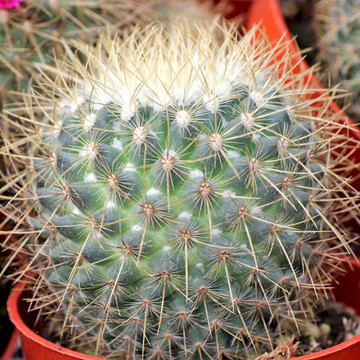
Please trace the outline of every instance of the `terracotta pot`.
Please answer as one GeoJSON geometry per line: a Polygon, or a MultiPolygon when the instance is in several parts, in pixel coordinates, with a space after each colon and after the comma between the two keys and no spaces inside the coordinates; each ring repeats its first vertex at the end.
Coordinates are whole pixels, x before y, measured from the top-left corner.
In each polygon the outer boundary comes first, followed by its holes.
{"type": "MultiPolygon", "coordinates": [[[[96,357],[90,356],[66,349],[44,339],[31,329],[36,316],[35,312],[28,312],[28,303],[24,300],[30,295],[22,291],[24,287],[24,283],[19,283],[13,290],[10,295],[7,305],[10,318],[20,335],[24,360],[102,360],[96,357]]],[[[336,299],[343,302],[347,305],[352,307],[360,314],[360,262],[350,259],[348,265],[348,271],[345,276],[339,278],[334,291],[336,299]]],[[[295,358],[292,360],[360,360],[360,334],[351,339],[328,349],[305,356],[295,358]]]]}

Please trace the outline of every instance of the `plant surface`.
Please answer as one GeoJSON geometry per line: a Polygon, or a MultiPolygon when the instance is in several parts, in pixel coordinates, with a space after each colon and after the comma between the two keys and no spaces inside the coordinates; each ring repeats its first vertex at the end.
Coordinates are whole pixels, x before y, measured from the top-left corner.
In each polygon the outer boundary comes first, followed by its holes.
{"type": "MultiPolygon", "coordinates": [[[[17,125],[32,145],[29,153],[20,157],[28,166],[26,171],[6,178],[7,186],[23,184],[12,198],[5,197],[7,216],[17,224],[8,234],[19,238],[17,252],[24,251],[30,262],[27,268],[37,272],[32,307],[53,313],[55,307],[63,315],[62,333],[70,335],[68,345],[100,356],[135,359],[209,359],[238,358],[271,346],[274,336],[287,330],[291,322],[297,328],[304,318],[312,316],[313,294],[318,296],[328,289],[334,272],[341,268],[341,260],[336,256],[348,247],[346,234],[337,225],[335,219],[345,213],[357,212],[354,198],[345,192],[348,181],[337,173],[336,166],[348,167],[353,149],[347,142],[347,128],[329,108],[329,94],[321,93],[315,101],[310,97],[317,91],[309,87],[304,74],[294,75],[284,46],[273,49],[263,36],[257,37],[253,31],[241,37],[231,28],[213,22],[191,31],[180,25],[164,27],[158,25],[136,30],[124,39],[103,35],[95,48],[74,42],[78,54],[65,45],[67,57],[52,67],[43,65],[37,86],[26,99],[28,116],[18,116],[17,125]],[[280,62],[274,61],[278,53],[284,54],[280,62]]],[[[19,154],[8,146],[8,159],[19,159],[19,154]]]]}

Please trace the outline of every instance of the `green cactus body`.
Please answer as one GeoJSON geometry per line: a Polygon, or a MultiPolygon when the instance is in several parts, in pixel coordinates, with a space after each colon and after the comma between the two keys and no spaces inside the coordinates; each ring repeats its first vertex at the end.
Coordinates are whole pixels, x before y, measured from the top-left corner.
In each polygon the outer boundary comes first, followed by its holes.
{"type": "Polygon", "coordinates": [[[332,270],[325,266],[336,258],[327,256],[329,231],[334,228],[330,213],[335,190],[330,190],[332,169],[328,156],[330,136],[324,129],[335,126],[325,101],[307,99],[311,89],[301,88],[302,76],[279,70],[279,63],[273,63],[274,52],[264,39],[256,41],[253,32],[239,39],[235,32],[223,28],[221,45],[215,39],[220,27],[214,22],[191,34],[179,27],[164,30],[152,27],[134,33],[123,41],[102,37],[95,50],[79,45],[75,47],[87,57],[86,68],[73,53],[54,71],[61,75],[52,81],[44,75],[40,84],[48,98],[37,98],[43,105],[42,124],[33,118],[33,135],[32,173],[24,192],[33,200],[27,203],[39,215],[21,219],[32,225],[27,240],[37,252],[32,261],[48,265],[40,268],[39,303],[57,303],[66,311],[65,324],[78,335],[72,335],[73,342],[93,347],[97,355],[154,359],[188,358],[205,359],[235,358],[247,354],[249,347],[259,349],[265,344],[271,344],[273,336],[282,331],[288,321],[297,323],[306,313],[311,314],[311,302],[306,295],[327,287],[332,270]],[[321,108],[322,118],[314,115],[321,108]]]}
{"type": "Polygon", "coordinates": [[[319,45],[320,49],[319,53],[319,57],[329,68],[332,78],[336,83],[341,82],[352,94],[352,101],[348,110],[349,114],[355,117],[355,121],[360,119],[360,108],[359,104],[360,94],[360,0],[335,0],[327,1],[323,0],[318,2],[316,7],[315,18],[317,24],[319,45]]]}

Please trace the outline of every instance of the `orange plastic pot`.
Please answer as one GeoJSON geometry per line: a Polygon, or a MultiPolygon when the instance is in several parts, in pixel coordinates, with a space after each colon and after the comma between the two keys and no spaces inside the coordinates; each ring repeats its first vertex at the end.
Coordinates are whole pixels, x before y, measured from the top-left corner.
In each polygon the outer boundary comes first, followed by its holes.
{"type": "Polygon", "coordinates": [[[30,295],[23,291],[25,283],[20,282],[15,286],[10,295],[7,304],[8,313],[11,320],[20,335],[21,344],[24,360],[104,360],[99,358],[87,355],[64,348],[49,341],[43,338],[37,334],[37,330],[32,330],[36,315],[35,311],[28,312],[28,304],[25,299],[30,295]]]}
{"type": "MultiPolygon", "coordinates": [[[[19,283],[11,293],[7,303],[9,316],[20,335],[24,360],[102,360],[99,358],[72,351],[50,342],[38,335],[36,331],[31,330],[36,316],[35,312],[28,312],[28,304],[25,299],[30,295],[22,291],[24,287],[24,283],[19,283]]],[[[360,315],[360,263],[350,258],[347,267],[347,272],[345,276],[339,277],[338,281],[335,285],[334,293],[337,300],[343,302],[347,305],[353,307],[360,315]]],[[[360,335],[359,335],[341,344],[313,354],[292,359],[301,360],[360,360],[360,335]]]]}

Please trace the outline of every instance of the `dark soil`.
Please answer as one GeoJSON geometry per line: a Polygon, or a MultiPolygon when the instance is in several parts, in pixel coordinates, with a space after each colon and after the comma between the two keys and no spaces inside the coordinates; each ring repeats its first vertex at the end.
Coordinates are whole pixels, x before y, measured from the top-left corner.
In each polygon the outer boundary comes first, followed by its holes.
{"type": "Polygon", "coordinates": [[[296,37],[296,40],[300,48],[304,50],[309,49],[306,53],[306,60],[310,65],[314,65],[317,61],[316,59],[318,50],[315,43],[317,43],[313,19],[315,0],[281,0],[281,5],[287,24],[292,35],[296,37]]]}
{"type": "Polygon", "coordinates": [[[333,346],[341,343],[359,334],[360,334],[360,316],[356,314],[352,308],[346,307],[342,304],[331,301],[323,305],[318,310],[318,318],[315,324],[311,322],[304,323],[301,330],[302,334],[298,340],[295,340],[295,337],[280,337],[277,341],[278,346],[270,353],[266,353],[255,359],[258,360],[283,360],[298,356],[309,354],[326,349],[333,346]]]}
{"type": "Polygon", "coordinates": [[[326,306],[323,307],[318,315],[319,317],[316,325],[309,326],[309,328],[305,330],[304,335],[300,340],[301,345],[299,347],[298,355],[301,355],[311,353],[322,350],[341,343],[359,334],[360,334],[360,317],[352,308],[346,307],[340,303],[329,302],[326,306]]]}

